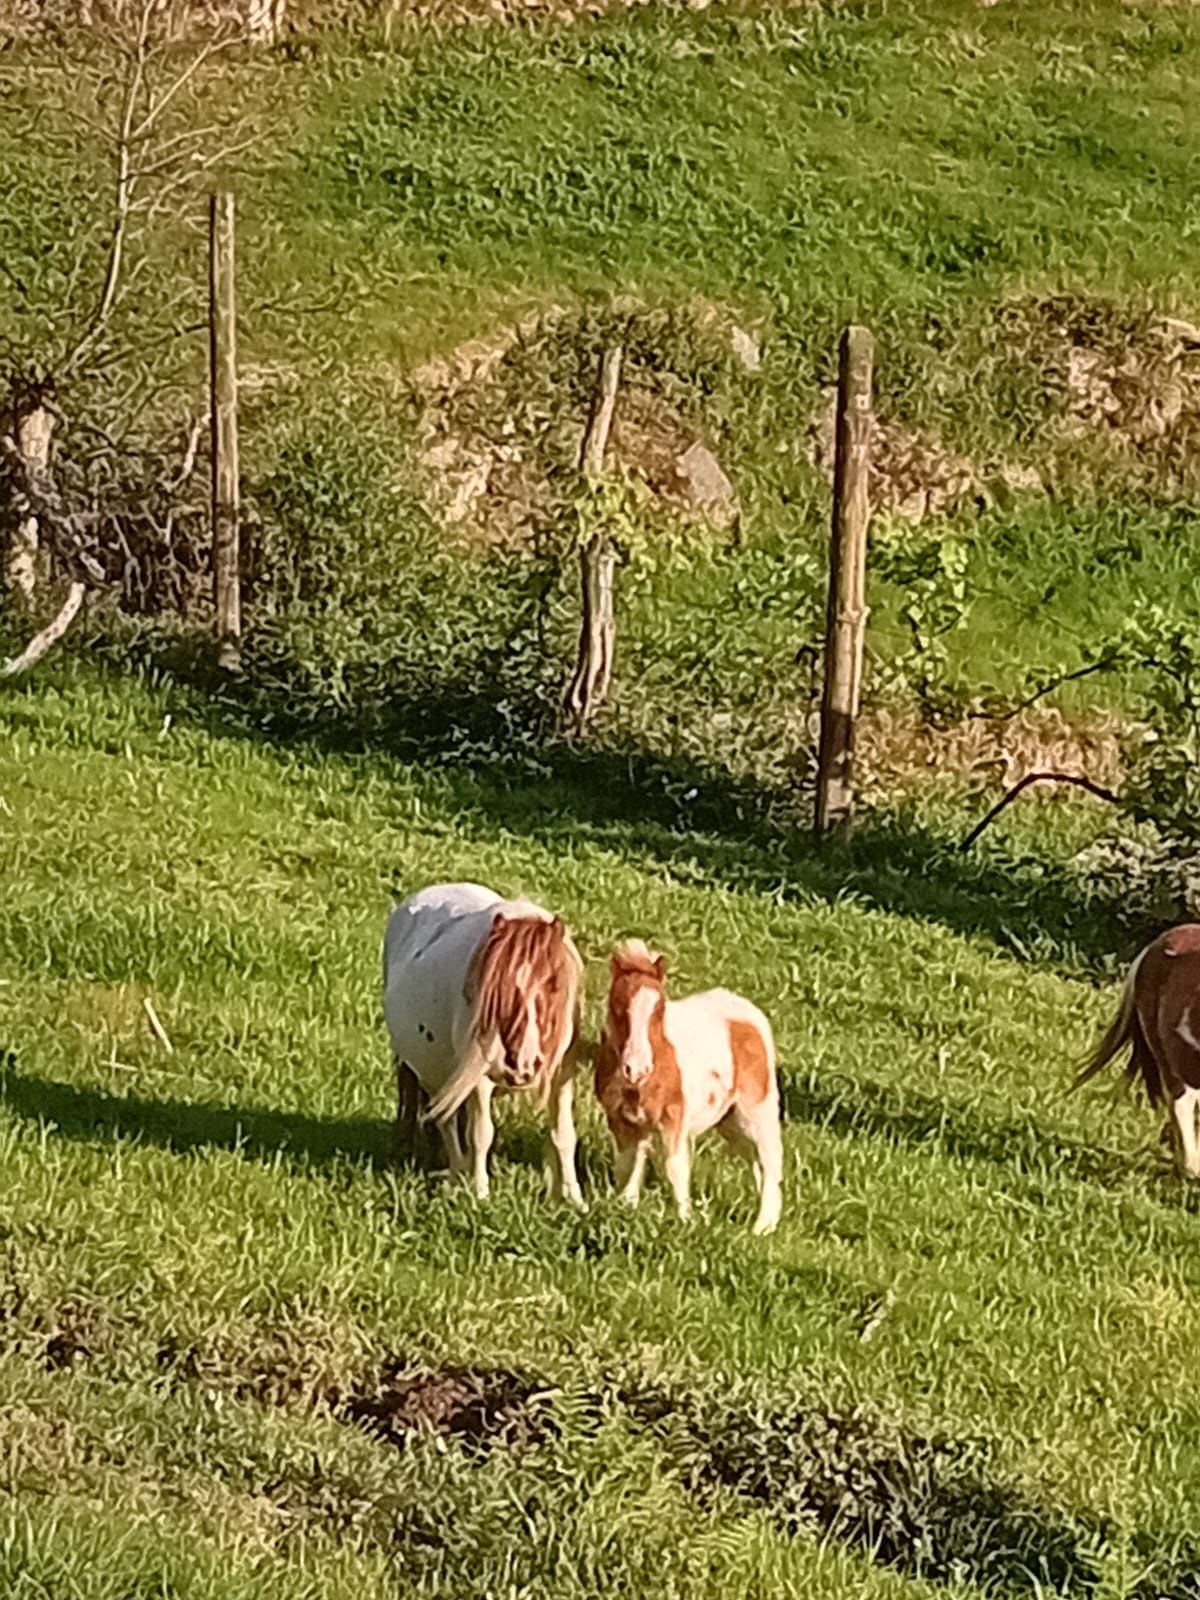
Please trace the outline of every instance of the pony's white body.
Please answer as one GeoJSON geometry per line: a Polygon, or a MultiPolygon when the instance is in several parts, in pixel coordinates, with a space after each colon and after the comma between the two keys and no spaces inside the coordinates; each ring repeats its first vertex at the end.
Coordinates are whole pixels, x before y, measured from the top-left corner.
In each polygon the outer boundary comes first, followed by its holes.
{"type": "Polygon", "coordinates": [[[468,973],[477,950],[489,932],[496,912],[512,916],[536,916],[549,921],[548,914],[526,902],[506,901],[482,886],[466,883],[427,888],[396,907],[388,920],[384,945],[384,1010],[395,1055],[412,1069],[429,1097],[437,1098],[463,1062],[471,1046],[472,1013],[466,995],[468,973]]]}
{"type": "Polygon", "coordinates": [[[569,1010],[559,1037],[544,1040],[536,1003],[537,975],[527,959],[507,975],[509,1035],[518,1041],[507,1053],[500,1032],[480,1024],[477,988],[479,958],[498,928],[508,925],[546,924],[561,929],[552,914],[527,900],[505,900],[482,885],[463,883],[426,888],[393,909],[386,928],[383,953],[383,1007],[396,1063],[410,1068],[431,1100],[430,1114],[441,1130],[452,1170],[464,1171],[467,1163],[458,1140],[456,1117],[460,1105],[471,1103],[470,1145],[477,1193],[487,1194],[487,1156],[493,1136],[490,1102],[495,1089],[541,1087],[550,1101],[552,1138],[557,1158],[554,1187],[572,1201],[581,1200],[575,1169],[575,1138],[572,1111],[579,959],[565,931],[558,933],[573,980],[561,985],[554,1003],[569,1010]]]}

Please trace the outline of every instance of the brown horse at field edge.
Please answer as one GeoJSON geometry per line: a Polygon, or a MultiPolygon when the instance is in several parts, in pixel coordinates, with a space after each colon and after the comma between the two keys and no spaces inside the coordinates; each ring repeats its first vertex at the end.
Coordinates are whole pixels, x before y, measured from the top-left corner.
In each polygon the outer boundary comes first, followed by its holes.
{"type": "Polygon", "coordinates": [[[1164,1133],[1169,1140],[1174,1129],[1178,1162],[1189,1176],[1200,1179],[1200,1143],[1197,1139],[1196,1112],[1200,1097],[1200,924],[1192,923],[1172,928],[1142,950],[1129,968],[1117,1015],[1076,1079],[1075,1087],[1087,1081],[1127,1048],[1131,1051],[1124,1072],[1131,1083],[1140,1077],[1152,1107],[1171,1108],[1164,1133]]]}

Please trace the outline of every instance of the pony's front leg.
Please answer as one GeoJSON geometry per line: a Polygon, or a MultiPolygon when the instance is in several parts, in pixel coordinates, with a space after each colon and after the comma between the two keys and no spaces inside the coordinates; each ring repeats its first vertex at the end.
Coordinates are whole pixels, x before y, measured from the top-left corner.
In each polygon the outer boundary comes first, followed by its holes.
{"type": "Polygon", "coordinates": [[[638,1205],[649,1149],[649,1137],[636,1137],[631,1141],[623,1143],[614,1140],[614,1173],[618,1197],[624,1203],[632,1207],[638,1205]]]}
{"type": "Polygon", "coordinates": [[[672,1142],[667,1142],[664,1166],[667,1179],[673,1192],[679,1217],[684,1221],[689,1220],[691,1214],[690,1199],[690,1172],[691,1158],[690,1141],[686,1132],[681,1130],[672,1142]]]}
{"type": "Polygon", "coordinates": [[[418,1080],[410,1067],[398,1057],[394,1057],[397,1083],[397,1109],[393,1132],[393,1159],[399,1161],[405,1158],[415,1159],[420,1093],[418,1080]]]}
{"type": "Polygon", "coordinates": [[[494,1087],[490,1079],[484,1077],[472,1092],[472,1112],[470,1130],[470,1139],[475,1192],[479,1199],[487,1199],[489,1191],[488,1158],[494,1138],[494,1122],[491,1110],[491,1103],[494,1087]]]}
{"type": "Polygon", "coordinates": [[[436,1124],[441,1135],[450,1172],[456,1175],[465,1173],[467,1164],[459,1129],[461,1111],[456,1111],[450,1116],[436,1124]]]}
{"type": "Polygon", "coordinates": [[[552,1168],[552,1193],[555,1199],[564,1199],[575,1206],[583,1207],[584,1201],[578,1180],[576,1161],[577,1139],[573,1114],[574,1082],[573,1071],[556,1076],[551,1092],[549,1107],[550,1132],[555,1158],[552,1168]]]}

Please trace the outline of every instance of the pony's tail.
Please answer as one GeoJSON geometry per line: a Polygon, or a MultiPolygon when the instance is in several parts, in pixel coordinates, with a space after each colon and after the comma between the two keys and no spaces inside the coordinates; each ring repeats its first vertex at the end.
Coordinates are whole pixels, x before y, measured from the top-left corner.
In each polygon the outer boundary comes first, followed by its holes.
{"type": "MultiPolygon", "coordinates": [[[[1139,969],[1146,952],[1142,951],[1132,964],[1128,972],[1116,1016],[1072,1083],[1071,1090],[1077,1089],[1096,1075],[1126,1047],[1135,1045],[1138,1028],[1135,1003],[1135,986],[1139,969]]],[[[1130,1076],[1134,1070],[1130,1063],[1130,1076]]]]}
{"type": "Polygon", "coordinates": [[[457,1113],[487,1074],[487,1062],[483,1051],[476,1046],[469,1050],[457,1068],[432,1098],[424,1116],[425,1120],[433,1122],[445,1121],[457,1113]]]}

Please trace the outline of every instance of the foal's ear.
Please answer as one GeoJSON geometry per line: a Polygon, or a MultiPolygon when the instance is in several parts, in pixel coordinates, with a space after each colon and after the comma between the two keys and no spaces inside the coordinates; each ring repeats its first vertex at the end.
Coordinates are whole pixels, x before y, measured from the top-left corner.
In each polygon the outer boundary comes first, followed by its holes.
{"type": "Polygon", "coordinates": [[[663,956],[660,954],[654,956],[653,961],[654,970],[656,978],[660,983],[664,980],[665,974],[665,961],[663,956]]]}
{"type": "Polygon", "coordinates": [[[491,926],[493,933],[497,931],[507,922],[507,917],[503,911],[498,911],[494,913],[491,926]]]}

